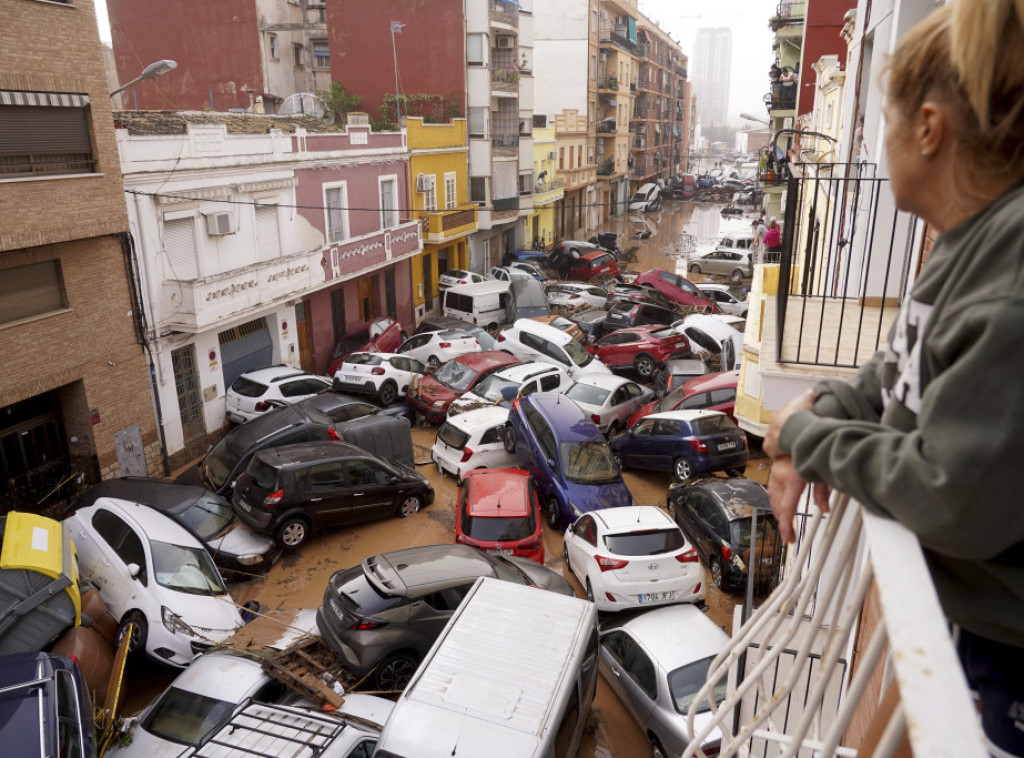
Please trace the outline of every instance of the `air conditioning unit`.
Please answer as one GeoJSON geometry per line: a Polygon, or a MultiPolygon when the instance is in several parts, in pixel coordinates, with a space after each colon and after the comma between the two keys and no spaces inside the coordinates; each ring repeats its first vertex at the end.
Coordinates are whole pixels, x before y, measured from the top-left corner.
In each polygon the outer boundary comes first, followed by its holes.
{"type": "Polygon", "coordinates": [[[555,151],[549,151],[547,155],[547,159],[550,160],[555,160],[557,157],[557,152],[555,151]]]}
{"type": "Polygon", "coordinates": [[[508,49],[516,47],[516,38],[509,36],[499,36],[497,39],[497,47],[503,49],[508,49]]]}
{"type": "Polygon", "coordinates": [[[237,219],[235,213],[228,211],[206,214],[208,234],[211,236],[218,236],[232,234],[237,232],[237,219]]]}
{"type": "Polygon", "coordinates": [[[427,192],[434,188],[435,182],[435,178],[433,175],[419,174],[416,180],[416,192],[427,192]]]}

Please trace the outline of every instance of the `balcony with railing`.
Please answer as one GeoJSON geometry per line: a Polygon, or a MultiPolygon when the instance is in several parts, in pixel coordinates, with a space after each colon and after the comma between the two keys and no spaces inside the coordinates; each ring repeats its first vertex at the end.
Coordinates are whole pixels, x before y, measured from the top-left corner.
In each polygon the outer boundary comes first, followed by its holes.
{"type": "Polygon", "coordinates": [[[615,173],[615,160],[613,156],[600,161],[597,166],[597,176],[608,176],[615,173]]]}
{"type": "Polygon", "coordinates": [[[619,90],[619,81],[616,75],[600,70],[598,73],[598,90],[600,91],[617,93],[619,90]]]}
{"type": "Polygon", "coordinates": [[[535,183],[532,194],[533,196],[533,202],[535,206],[544,205],[555,201],[563,197],[566,183],[564,178],[557,178],[549,180],[539,181],[535,183]]]}
{"type": "Polygon", "coordinates": [[[493,150],[495,154],[504,155],[514,155],[518,153],[520,138],[519,134],[515,133],[503,133],[492,135],[491,141],[493,150]]]}
{"type": "Polygon", "coordinates": [[[769,27],[771,31],[776,32],[787,30],[801,31],[807,8],[807,0],[782,0],[777,6],[775,15],[769,19],[769,27]]]}
{"type": "Polygon", "coordinates": [[[518,28],[519,14],[520,4],[514,0],[490,0],[489,9],[489,18],[491,22],[505,25],[512,28],[518,28]]]}
{"type": "Polygon", "coordinates": [[[599,137],[608,136],[614,136],[617,132],[617,125],[615,117],[608,117],[597,122],[597,133],[599,137]]]}
{"type": "Polygon", "coordinates": [[[519,82],[522,74],[516,65],[513,64],[508,66],[496,65],[490,67],[491,77],[491,83],[492,90],[508,92],[518,92],[519,82]]]}
{"type": "Polygon", "coordinates": [[[629,40],[629,32],[628,27],[621,25],[602,24],[599,31],[599,43],[601,47],[610,48],[608,47],[617,48],[633,53],[638,46],[629,40]]]}
{"type": "Polygon", "coordinates": [[[474,202],[460,205],[455,208],[435,211],[421,211],[416,214],[421,218],[422,226],[423,242],[431,244],[439,244],[465,235],[474,232],[477,228],[477,206],[474,202]]]}
{"type": "Polygon", "coordinates": [[[798,84],[795,80],[785,82],[775,82],[771,84],[771,88],[769,93],[765,94],[763,100],[769,113],[780,111],[788,111],[795,110],[798,91],[798,84]]]}

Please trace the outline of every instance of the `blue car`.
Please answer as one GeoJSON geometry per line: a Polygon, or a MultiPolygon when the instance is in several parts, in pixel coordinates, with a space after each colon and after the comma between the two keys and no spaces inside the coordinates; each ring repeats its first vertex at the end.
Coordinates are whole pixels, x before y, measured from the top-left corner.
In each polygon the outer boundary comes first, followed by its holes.
{"type": "Polygon", "coordinates": [[[522,464],[533,478],[548,525],[553,528],[564,529],[584,513],[598,509],[634,505],[609,446],[595,424],[575,403],[561,395],[553,393],[535,393],[519,398],[513,403],[504,437],[505,451],[517,454],[522,464]]]}
{"type": "Polygon", "coordinates": [[[630,467],[672,472],[679,479],[685,481],[695,475],[723,470],[732,475],[742,475],[749,456],[746,434],[736,426],[728,416],[720,411],[698,410],[678,410],[648,415],[636,422],[626,433],[613,439],[610,444],[620,466],[624,469],[630,467]]]}
{"type": "Polygon", "coordinates": [[[548,255],[546,251],[528,250],[521,250],[519,251],[509,251],[505,253],[502,262],[502,266],[507,266],[514,262],[521,262],[537,264],[548,264],[548,255]]]}

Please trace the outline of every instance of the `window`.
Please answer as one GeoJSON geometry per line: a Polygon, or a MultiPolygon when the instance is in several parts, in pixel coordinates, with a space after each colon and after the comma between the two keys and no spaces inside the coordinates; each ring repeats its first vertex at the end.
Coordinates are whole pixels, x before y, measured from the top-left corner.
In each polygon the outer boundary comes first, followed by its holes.
{"type": "Polygon", "coordinates": [[[59,260],[53,260],[0,271],[0,323],[10,323],[66,309],[67,305],[64,294],[59,260]]]}
{"type": "Polygon", "coordinates": [[[434,175],[423,175],[423,181],[421,185],[425,187],[422,193],[423,197],[423,211],[437,211],[436,194],[436,184],[434,175]]]}
{"type": "Polygon", "coordinates": [[[457,177],[455,172],[446,172],[444,177],[445,185],[445,209],[450,210],[456,208],[457,204],[457,185],[456,183],[457,177]]]}
{"type": "Polygon", "coordinates": [[[297,43],[293,43],[293,53],[294,65],[298,67],[304,67],[304,49],[302,44],[297,43]]]}
{"type": "Polygon", "coordinates": [[[397,320],[397,291],[395,273],[394,269],[389,269],[384,273],[385,281],[385,288],[386,310],[388,316],[392,319],[397,320]]]}
{"type": "Polygon", "coordinates": [[[381,222],[381,228],[386,229],[395,227],[399,223],[397,207],[397,184],[396,180],[392,178],[381,179],[379,184],[380,194],[381,222]]]}
{"type": "Polygon", "coordinates": [[[487,201],[487,192],[486,177],[471,177],[470,182],[470,200],[480,205],[485,205],[487,201]]]}
{"type": "Polygon", "coordinates": [[[39,176],[94,172],[96,162],[93,152],[87,110],[90,101],[87,95],[55,93],[15,92],[0,90],[0,178],[23,176],[39,176]]]}
{"type": "Polygon", "coordinates": [[[54,679],[56,694],[58,721],[58,743],[60,756],[73,756],[82,755],[81,748],[81,728],[77,694],[74,680],[70,672],[63,670],[56,670],[54,679]]]}
{"type": "Polygon", "coordinates": [[[596,80],[597,65],[596,56],[591,56],[590,61],[590,80],[596,80]]]}
{"type": "Polygon", "coordinates": [[[199,278],[197,261],[198,257],[195,236],[195,217],[188,217],[164,220],[164,241],[165,259],[167,270],[166,278],[173,281],[190,281],[199,278]]]}
{"type": "Polygon", "coordinates": [[[487,128],[487,115],[488,109],[485,107],[468,107],[468,119],[467,126],[470,137],[485,137],[487,128]]]}
{"type": "Polygon", "coordinates": [[[279,60],[278,43],[276,34],[269,34],[269,53],[272,60],[279,60]]]}
{"type": "Polygon", "coordinates": [[[467,34],[467,63],[471,66],[485,64],[483,34],[467,34]]]}
{"type": "Polygon", "coordinates": [[[375,463],[367,460],[348,460],[347,465],[351,486],[356,487],[387,484],[390,478],[389,473],[375,463]]]}
{"type": "Polygon", "coordinates": [[[327,238],[329,242],[337,242],[348,238],[347,199],[347,186],[343,184],[339,186],[325,187],[324,191],[327,238]]]}
{"type": "Polygon", "coordinates": [[[256,241],[258,259],[264,261],[276,259],[281,256],[281,249],[277,205],[256,205],[255,210],[256,241]]]}
{"type": "Polygon", "coordinates": [[[314,67],[318,69],[330,69],[330,53],[327,41],[313,41],[313,53],[314,67]]]}
{"type": "Polygon", "coordinates": [[[345,486],[345,471],[342,463],[338,462],[332,462],[330,463],[320,464],[311,466],[308,472],[307,477],[308,486],[310,490],[316,490],[331,489],[345,486]]]}

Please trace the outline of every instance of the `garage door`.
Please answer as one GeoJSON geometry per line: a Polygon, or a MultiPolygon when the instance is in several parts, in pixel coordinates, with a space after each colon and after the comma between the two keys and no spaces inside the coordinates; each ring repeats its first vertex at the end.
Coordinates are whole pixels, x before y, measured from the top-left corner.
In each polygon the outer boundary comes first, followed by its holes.
{"type": "Polygon", "coordinates": [[[225,385],[227,389],[243,373],[271,365],[272,353],[272,339],[264,317],[219,333],[225,385]]]}

